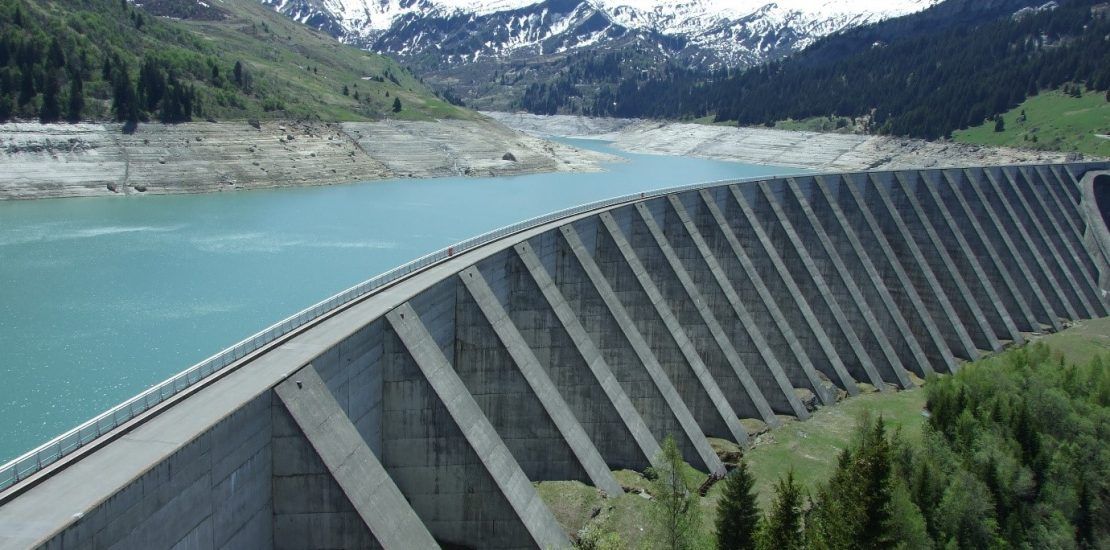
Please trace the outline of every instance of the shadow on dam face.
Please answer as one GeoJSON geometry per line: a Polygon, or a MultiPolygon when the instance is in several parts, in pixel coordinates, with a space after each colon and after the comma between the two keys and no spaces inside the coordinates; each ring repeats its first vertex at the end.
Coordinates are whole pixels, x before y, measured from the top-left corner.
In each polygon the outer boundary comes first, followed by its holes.
{"type": "Polygon", "coordinates": [[[1110,175],[1099,175],[1094,178],[1093,183],[1093,188],[1096,204],[1102,220],[1104,224],[1110,226],[1110,175]]]}
{"type": "Polygon", "coordinates": [[[688,463],[715,474],[725,470],[709,438],[749,443],[745,426],[778,423],[783,415],[802,418],[865,385],[891,392],[1042,332],[1059,330],[1067,320],[1107,316],[1110,190],[1107,162],[1074,164],[831,174],[714,184],[652,195],[548,220],[440,261],[346,305],[227,367],[189,391],[147,412],[0,493],[0,547],[239,548],[564,548],[571,542],[532,484],[548,480],[578,480],[613,496],[623,492],[612,471],[649,467],[666,437],[674,438],[688,463]]]}

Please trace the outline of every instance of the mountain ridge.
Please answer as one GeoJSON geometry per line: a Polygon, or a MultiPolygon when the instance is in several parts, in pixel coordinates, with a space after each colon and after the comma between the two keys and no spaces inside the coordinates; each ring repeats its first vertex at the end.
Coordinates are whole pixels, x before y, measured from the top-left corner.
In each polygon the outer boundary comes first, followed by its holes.
{"type": "MultiPolygon", "coordinates": [[[[484,33],[486,39],[476,43],[469,57],[495,57],[521,50],[531,53],[543,52],[540,44],[564,33],[579,32],[575,20],[591,21],[595,27],[604,26],[606,34],[618,37],[633,34],[681,39],[683,47],[696,47],[710,65],[740,66],[762,61],[808,46],[813,40],[839,30],[922,10],[935,4],[939,0],[914,0],[874,1],[826,0],[816,5],[798,0],[728,2],[723,0],[686,0],[676,3],[659,0],[494,0],[486,2],[466,2],[462,0],[259,0],[282,14],[330,33],[341,40],[381,53],[413,58],[443,47],[434,31],[466,29],[484,33]],[[783,35],[789,40],[780,44],[762,38],[783,35]]],[[[562,40],[567,50],[594,45],[588,40],[562,40]]],[[[465,62],[467,55],[456,59],[443,59],[444,63],[465,62]]]]}
{"type": "Polygon", "coordinates": [[[565,75],[583,70],[578,64],[613,55],[619,56],[619,73],[610,73],[599,83],[615,85],[633,75],[653,74],[679,67],[705,70],[742,68],[784,58],[834,32],[926,9],[940,0],[825,0],[815,3],[798,0],[767,1],[683,0],[671,4],[660,0],[494,0],[472,3],[461,0],[257,0],[270,8],[361,48],[397,58],[446,97],[483,109],[528,108],[527,90],[539,86],[559,87],[577,86],[587,104],[594,101],[593,94],[600,89],[594,82],[568,82],[565,75]]]}

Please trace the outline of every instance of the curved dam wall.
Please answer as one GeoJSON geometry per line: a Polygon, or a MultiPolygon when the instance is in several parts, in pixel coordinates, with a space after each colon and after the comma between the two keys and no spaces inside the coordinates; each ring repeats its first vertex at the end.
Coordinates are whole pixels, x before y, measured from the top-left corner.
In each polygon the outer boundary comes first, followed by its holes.
{"type": "Polygon", "coordinates": [[[0,494],[0,547],[95,548],[562,548],[571,543],[531,484],[543,480],[579,480],[614,495],[622,491],[611,470],[649,466],[665,436],[674,436],[689,463],[707,472],[724,473],[709,438],[749,443],[741,418],[777,425],[785,415],[805,419],[814,408],[871,387],[884,392],[910,387],[931,373],[951,373],[963,362],[1023,341],[1032,333],[1059,330],[1070,320],[1106,316],[1109,241],[1104,220],[1109,184],[1099,177],[1110,164],[1088,164],[837,174],[704,186],[567,217],[459,254],[343,308],[251,355],[0,494]]]}

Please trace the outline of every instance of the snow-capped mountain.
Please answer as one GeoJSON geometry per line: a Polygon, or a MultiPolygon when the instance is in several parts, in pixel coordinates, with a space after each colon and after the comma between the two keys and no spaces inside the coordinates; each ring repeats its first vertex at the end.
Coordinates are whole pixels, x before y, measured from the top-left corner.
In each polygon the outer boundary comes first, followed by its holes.
{"type": "Polygon", "coordinates": [[[436,56],[444,63],[464,63],[490,57],[504,59],[520,53],[531,56],[564,52],[634,38],[654,47],[712,64],[745,65],[801,49],[820,37],[843,29],[925,9],[940,0],[569,0],[260,0],[283,14],[331,33],[343,41],[401,57],[436,56]]]}

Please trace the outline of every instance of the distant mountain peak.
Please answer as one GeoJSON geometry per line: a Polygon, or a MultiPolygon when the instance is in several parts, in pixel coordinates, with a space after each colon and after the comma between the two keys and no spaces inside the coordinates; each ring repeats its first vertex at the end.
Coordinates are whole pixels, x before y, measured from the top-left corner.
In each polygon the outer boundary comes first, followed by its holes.
{"type": "MultiPolygon", "coordinates": [[[[482,106],[507,106],[506,95],[514,95],[530,84],[557,81],[568,69],[562,62],[570,55],[616,52],[637,57],[639,70],[649,72],[670,62],[697,70],[748,66],[787,56],[806,47],[822,37],[838,31],[926,9],[941,0],[453,0],[259,0],[285,15],[330,33],[343,41],[372,51],[397,57],[441,88],[459,88],[467,101],[498,97],[482,106]]],[[[620,66],[605,70],[621,72],[620,66]]]]}
{"type": "MultiPolygon", "coordinates": [[[[765,43],[755,47],[749,43],[761,33],[777,36],[790,35],[794,40],[771,49],[779,53],[784,45],[787,51],[798,50],[816,39],[841,29],[919,11],[939,2],[935,0],[684,0],[422,0],[260,0],[276,10],[305,23],[326,30],[341,39],[395,55],[416,55],[443,47],[431,38],[449,30],[443,27],[448,22],[461,26],[483,24],[474,30],[492,39],[474,42],[473,55],[480,56],[501,52],[543,49],[542,43],[559,32],[576,30],[575,19],[587,13],[625,31],[651,33],[679,39],[707,51],[718,63],[733,65],[762,60],[769,53],[765,43]],[[437,32],[420,29],[423,20],[437,32]],[[395,50],[390,47],[401,44],[405,47],[395,50]]],[[[572,48],[589,47],[605,40],[587,43],[569,37],[563,41],[572,48]]]]}

